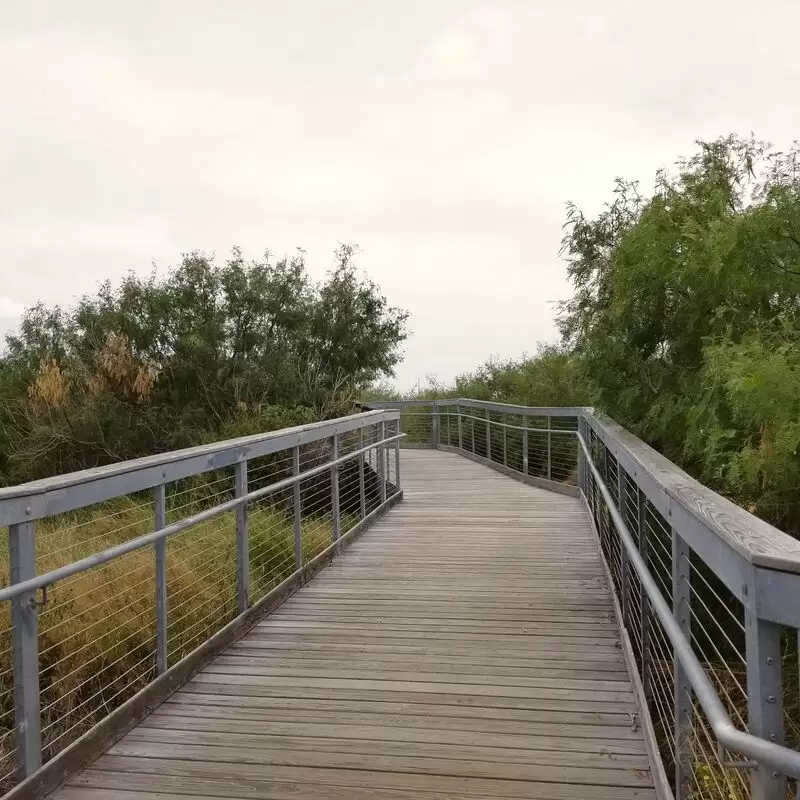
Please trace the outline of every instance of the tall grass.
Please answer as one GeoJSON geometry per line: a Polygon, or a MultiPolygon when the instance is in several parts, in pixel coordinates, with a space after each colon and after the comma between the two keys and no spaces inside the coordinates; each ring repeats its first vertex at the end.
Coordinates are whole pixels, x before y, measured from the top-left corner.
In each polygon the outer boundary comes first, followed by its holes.
{"type": "MultiPolygon", "coordinates": [[[[40,594],[39,633],[41,722],[44,760],[50,758],[156,677],[155,574],[154,548],[149,546],[62,581],[40,594]]],[[[168,538],[167,547],[168,626],[168,662],[171,666],[237,615],[235,514],[229,513],[168,538]]],[[[153,501],[140,496],[116,499],[101,506],[41,521],[37,527],[37,569],[40,574],[153,530],[153,501]]],[[[295,570],[293,521],[280,506],[255,505],[249,509],[250,564],[250,599],[255,602],[295,570]]],[[[0,608],[0,789],[10,788],[14,780],[14,707],[12,667],[10,603],[0,608]]],[[[323,550],[331,541],[330,513],[321,512],[303,519],[304,562],[323,550]]],[[[218,497],[209,503],[202,489],[168,514],[169,523],[221,501],[218,497]]],[[[0,558],[0,570],[8,577],[7,547],[0,558]]],[[[343,516],[342,531],[346,531],[356,520],[343,516]]]]}

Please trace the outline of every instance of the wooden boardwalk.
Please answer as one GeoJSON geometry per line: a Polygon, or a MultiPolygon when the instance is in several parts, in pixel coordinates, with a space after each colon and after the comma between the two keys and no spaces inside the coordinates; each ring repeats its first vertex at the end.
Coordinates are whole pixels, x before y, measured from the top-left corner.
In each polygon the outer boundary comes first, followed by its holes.
{"type": "Polygon", "coordinates": [[[206,668],[96,762],[53,796],[59,800],[192,800],[215,798],[262,800],[454,800],[461,798],[524,798],[536,800],[651,800],[655,797],[642,735],[631,723],[635,707],[604,572],[580,501],[524,485],[457,455],[413,449],[402,453],[402,480],[406,498],[301,591],[206,668]]]}

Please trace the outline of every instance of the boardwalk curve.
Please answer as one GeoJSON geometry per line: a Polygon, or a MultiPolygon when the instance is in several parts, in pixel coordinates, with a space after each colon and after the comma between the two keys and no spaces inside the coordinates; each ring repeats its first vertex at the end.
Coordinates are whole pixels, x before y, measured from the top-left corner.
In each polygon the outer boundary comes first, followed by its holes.
{"type": "Polygon", "coordinates": [[[655,796],[642,734],[635,724],[636,706],[613,611],[612,597],[583,501],[525,485],[456,454],[432,450],[402,451],[403,500],[309,583],[209,665],[87,769],[71,778],[53,797],[57,800],[190,800],[217,798],[371,800],[494,798],[649,800],[655,796]]]}

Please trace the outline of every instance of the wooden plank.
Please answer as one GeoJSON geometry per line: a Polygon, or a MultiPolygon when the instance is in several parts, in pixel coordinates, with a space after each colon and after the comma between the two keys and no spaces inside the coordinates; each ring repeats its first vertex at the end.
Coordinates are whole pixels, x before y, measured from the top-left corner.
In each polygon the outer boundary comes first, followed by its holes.
{"type": "MultiPolygon", "coordinates": [[[[60,800],[194,800],[198,798],[264,800],[387,800],[464,800],[468,798],[525,798],[529,800],[586,800],[586,786],[541,783],[521,787],[522,795],[511,787],[504,795],[495,791],[490,795],[483,793],[486,787],[480,783],[449,785],[446,780],[438,779],[436,787],[421,788],[417,784],[408,789],[399,784],[388,788],[371,785],[336,784],[335,777],[327,773],[316,775],[317,782],[307,780],[300,784],[290,780],[258,779],[213,775],[198,777],[146,771],[130,771],[131,764],[115,762],[114,767],[130,767],[126,772],[99,769],[91,770],[75,778],[60,800]],[[177,794],[161,794],[172,790],[177,794]],[[97,794],[105,789],[109,793],[97,794]]],[[[644,788],[599,787],[592,790],[592,800],[654,800],[654,793],[644,788]]],[[[449,783],[456,784],[457,778],[449,783]]]]}
{"type": "MultiPolygon", "coordinates": [[[[642,770],[647,768],[647,756],[642,752],[632,753],[603,748],[601,743],[595,742],[592,749],[583,749],[574,742],[572,749],[528,749],[474,746],[437,742],[426,742],[423,749],[417,741],[342,739],[320,736],[289,736],[261,734],[255,739],[249,739],[247,734],[234,734],[222,738],[219,733],[160,729],[134,730],[123,744],[114,749],[113,754],[123,755],[122,749],[130,743],[175,744],[190,746],[218,746],[235,747],[242,750],[242,756],[253,763],[277,763],[270,760],[275,751],[282,751],[281,759],[285,760],[285,752],[304,751],[368,755],[413,756],[508,763],[570,765],[599,769],[618,768],[642,770]]],[[[238,759],[238,753],[229,751],[228,755],[238,759]]]]}
{"type": "Polygon", "coordinates": [[[290,657],[303,659],[305,654],[310,658],[373,658],[412,658],[416,656],[425,656],[427,660],[445,661],[449,663],[472,662],[479,661],[483,664],[506,664],[510,666],[524,666],[551,665],[553,660],[565,666],[575,663],[584,665],[582,669],[591,669],[594,664],[601,670],[624,666],[624,660],[616,647],[598,652],[595,648],[590,652],[583,650],[571,651],[561,650],[555,645],[547,649],[541,648],[533,655],[524,650],[454,646],[439,646],[429,643],[408,643],[403,640],[395,642],[342,642],[335,639],[303,642],[302,653],[298,652],[298,642],[293,640],[259,639],[249,639],[229,652],[263,653],[275,657],[290,657]]]}
{"type": "Polygon", "coordinates": [[[632,729],[630,716],[622,708],[601,712],[593,712],[561,705],[557,710],[512,708],[507,707],[425,704],[379,701],[364,702],[344,699],[335,699],[266,697],[196,693],[186,690],[173,696],[164,706],[176,705],[183,709],[198,706],[218,706],[229,709],[236,716],[244,709],[258,713],[262,711],[280,716],[287,714],[298,720],[311,720],[331,715],[333,719],[347,719],[348,713],[361,715],[360,720],[368,724],[373,714],[382,721],[393,719],[397,714],[405,717],[424,716],[434,721],[437,717],[452,718],[457,727],[470,724],[471,719],[484,730],[492,730],[495,721],[518,723],[529,722],[616,726],[623,725],[632,729]]]}
{"type": "Polygon", "coordinates": [[[238,743],[231,746],[218,738],[210,745],[136,741],[129,739],[114,746],[108,756],[162,759],[208,763],[219,762],[279,769],[285,767],[348,770],[362,770],[367,768],[373,771],[425,776],[445,776],[455,774],[465,777],[517,781],[540,781],[623,786],[649,786],[645,756],[638,767],[622,764],[611,754],[594,759],[592,763],[580,762],[578,755],[568,764],[553,765],[550,752],[537,754],[533,751],[523,751],[531,755],[529,760],[491,760],[446,758],[441,752],[435,757],[427,757],[428,745],[417,747],[415,755],[387,755],[380,753],[345,752],[344,748],[335,752],[275,748],[247,748],[238,743]]]}
{"type": "Polygon", "coordinates": [[[534,800],[654,800],[643,736],[631,725],[635,702],[620,645],[609,589],[583,507],[578,500],[514,482],[478,464],[433,450],[403,452],[404,501],[267,619],[225,651],[86,771],[74,777],[54,800],[162,800],[229,797],[256,800],[363,800],[528,798],[534,800]]]}
{"type": "MultiPolygon", "coordinates": [[[[366,787],[454,791],[481,797],[533,797],[538,783],[553,785],[557,781],[536,781],[431,773],[423,774],[406,771],[370,769],[370,759],[365,759],[360,768],[314,768],[242,763],[237,761],[235,778],[240,781],[274,781],[291,782],[303,788],[308,784],[366,787]]],[[[215,758],[214,748],[208,748],[206,760],[173,759],[165,756],[162,747],[157,757],[130,757],[106,755],[98,760],[97,767],[108,771],[152,773],[193,778],[219,778],[220,764],[230,763],[221,758],[215,758]]],[[[643,797],[653,798],[653,790],[642,783],[639,776],[628,770],[602,770],[602,774],[593,777],[592,771],[574,771],[579,783],[562,780],[557,782],[572,789],[565,797],[586,799],[587,786],[592,786],[592,798],[607,798],[611,800],[638,795],[623,792],[626,788],[644,791],[643,797]],[[605,787],[608,791],[600,793],[600,787],[605,787]]],[[[557,771],[553,777],[566,777],[557,771]]],[[[125,785],[123,775],[120,785],[125,785]]]]}
{"type": "Polygon", "coordinates": [[[557,696],[551,691],[546,689],[531,693],[528,697],[511,697],[488,694],[481,695],[435,692],[377,690],[357,689],[332,689],[328,687],[300,686],[273,686],[268,682],[243,684],[239,681],[229,681],[219,676],[200,673],[186,686],[191,692],[205,691],[215,694],[230,694],[252,697],[288,697],[325,699],[334,698],[361,701],[388,701],[415,704],[455,705],[479,707],[512,708],[539,710],[549,709],[556,710],[571,707],[588,711],[605,713],[617,709],[630,714],[636,710],[632,700],[626,702],[592,699],[557,696]]]}
{"type": "MultiPolygon", "coordinates": [[[[496,709],[479,708],[472,711],[444,706],[426,705],[422,707],[397,705],[393,713],[372,704],[359,704],[355,703],[332,705],[328,709],[298,708],[296,703],[283,707],[262,707],[235,703],[235,717],[245,720],[268,721],[401,727],[425,727],[448,730],[453,729],[533,735],[541,735],[544,730],[563,730],[565,736],[605,739],[640,740],[627,715],[617,713],[597,714],[569,710],[558,712],[513,710],[514,716],[498,714],[496,709]]],[[[159,715],[166,712],[179,717],[220,718],[220,706],[230,708],[232,704],[187,704],[180,702],[168,702],[150,719],[162,719],[159,715]]]]}
{"type": "Polygon", "coordinates": [[[223,659],[218,659],[205,670],[209,674],[234,675],[256,675],[269,678],[321,678],[327,681],[337,679],[368,681],[374,680],[390,682],[407,683],[412,681],[416,683],[459,684],[499,687],[526,687],[601,692],[626,692],[631,688],[628,680],[599,679],[584,672],[582,678],[568,677],[549,677],[505,676],[495,672],[483,674],[475,670],[465,673],[456,673],[444,671],[424,672],[420,669],[392,670],[377,670],[359,665],[359,669],[340,668],[336,670],[325,667],[314,669],[309,666],[288,668],[280,668],[272,665],[268,659],[237,658],[230,656],[223,659]]]}
{"type": "MultiPolygon", "coordinates": [[[[623,665],[617,662],[583,661],[548,660],[543,659],[526,663],[509,664],[502,659],[467,657],[428,655],[416,659],[400,654],[385,655],[365,653],[357,662],[360,669],[374,671],[396,670],[467,674],[489,674],[499,676],[584,678],[593,672],[607,673],[597,677],[606,680],[627,680],[627,673],[623,665]]],[[[346,669],[353,666],[353,661],[342,654],[309,653],[309,658],[285,658],[282,653],[242,647],[230,650],[224,658],[219,659],[218,664],[248,663],[253,665],[267,661],[270,667],[293,671],[300,669],[312,669],[320,671],[346,669]]]]}
{"type": "Polygon", "coordinates": [[[342,724],[338,721],[315,721],[311,723],[289,720],[222,718],[215,716],[194,717],[172,711],[153,715],[139,725],[138,730],[163,729],[191,732],[213,732],[237,736],[246,735],[254,740],[263,735],[298,737],[326,736],[337,740],[362,739],[437,743],[442,741],[442,731],[447,731],[447,743],[481,747],[497,747],[551,750],[588,748],[597,752],[644,753],[644,747],[640,737],[625,737],[622,729],[612,738],[612,731],[606,730],[607,740],[596,736],[597,729],[593,726],[589,731],[580,726],[554,724],[538,725],[530,723],[499,732],[485,730],[477,726],[457,725],[445,717],[444,724],[433,725],[427,719],[415,718],[410,726],[392,725],[342,724]],[[535,737],[541,737],[539,742],[534,741],[535,737]]]}

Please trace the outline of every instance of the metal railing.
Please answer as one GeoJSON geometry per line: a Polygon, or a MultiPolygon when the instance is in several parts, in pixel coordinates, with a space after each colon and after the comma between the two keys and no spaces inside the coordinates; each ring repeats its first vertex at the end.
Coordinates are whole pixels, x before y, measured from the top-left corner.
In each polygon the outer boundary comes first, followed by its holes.
{"type": "Polygon", "coordinates": [[[679,798],[782,800],[800,795],[792,779],[800,777],[800,706],[798,674],[798,630],[800,626],[800,543],[702,485],[630,433],[590,408],[534,408],[462,399],[369,403],[366,407],[399,409],[407,445],[454,450],[530,483],[573,493],[584,499],[607,567],[623,630],[623,642],[633,668],[658,788],[679,798]]]}
{"type": "Polygon", "coordinates": [[[0,786],[6,790],[74,743],[122,704],[186,666],[216,635],[252,615],[255,608],[299,586],[314,569],[338,551],[341,540],[358,531],[400,497],[399,414],[393,411],[372,411],[326,422],[222,442],[66,475],[0,490],[0,525],[8,528],[8,556],[0,599],[0,786]]]}

